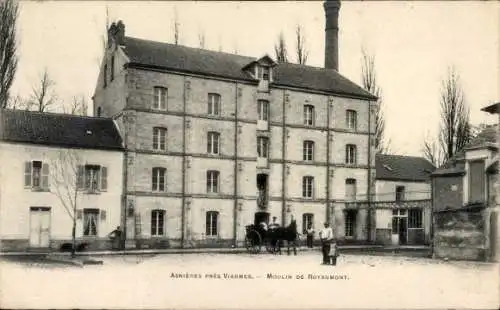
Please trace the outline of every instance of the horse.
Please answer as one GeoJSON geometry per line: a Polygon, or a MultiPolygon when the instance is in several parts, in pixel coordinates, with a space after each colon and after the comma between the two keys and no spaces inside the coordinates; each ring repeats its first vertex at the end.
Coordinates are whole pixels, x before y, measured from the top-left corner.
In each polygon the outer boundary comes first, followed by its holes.
{"type": "Polygon", "coordinates": [[[284,227],[279,227],[269,231],[268,235],[276,254],[276,247],[278,250],[278,252],[281,256],[282,252],[281,249],[283,241],[286,241],[287,247],[287,254],[290,255],[290,244],[293,247],[294,255],[297,255],[298,235],[296,220],[292,220],[288,226],[284,227]]]}

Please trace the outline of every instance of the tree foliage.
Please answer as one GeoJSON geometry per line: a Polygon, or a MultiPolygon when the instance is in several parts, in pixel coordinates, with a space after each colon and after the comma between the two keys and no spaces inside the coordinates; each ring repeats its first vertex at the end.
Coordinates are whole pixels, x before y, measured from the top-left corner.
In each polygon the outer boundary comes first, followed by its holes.
{"type": "Polygon", "coordinates": [[[375,57],[368,54],[363,48],[362,53],[362,84],[365,89],[372,94],[378,97],[376,106],[375,117],[375,128],[374,132],[375,136],[375,147],[377,154],[387,154],[391,152],[390,147],[390,140],[386,139],[385,134],[385,117],[383,109],[382,91],[378,85],[375,64],[375,57]]]}
{"type": "Polygon", "coordinates": [[[19,8],[17,2],[14,0],[2,0],[0,3],[0,108],[6,108],[10,98],[10,90],[16,73],[18,61],[16,35],[16,29],[17,19],[19,15],[19,8]]]}

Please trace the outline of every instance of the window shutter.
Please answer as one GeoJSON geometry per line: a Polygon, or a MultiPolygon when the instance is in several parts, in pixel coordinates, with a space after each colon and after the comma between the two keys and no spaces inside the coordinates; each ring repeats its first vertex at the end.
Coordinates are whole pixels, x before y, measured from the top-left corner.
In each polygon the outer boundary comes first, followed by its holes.
{"type": "Polygon", "coordinates": [[[83,165],[79,165],[78,167],[77,165],[77,189],[79,190],[83,190],[84,188],[84,167],[83,165]]]}
{"type": "Polygon", "coordinates": [[[107,189],[107,167],[103,166],[101,168],[101,191],[106,191],[107,189]]]}
{"type": "Polygon", "coordinates": [[[24,185],[25,187],[29,187],[31,186],[32,176],[32,163],[30,162],[25,162],[25,167],[24,174],[25,178],[24,181],[24,185]]]}
{"type": "Polygon", "coordinates": [[[106,212],[105,210],[101,210],[100,213],[100,220],[105,221],[106,219],[106,212]]]}
{"type": "Polygon", "coordinates": [[[42,188],[47,189],[49,189],[49,164],[47,163],[43,163],[42,166],[42,180],[41,185],[42,183],[42,188]]]}
{"type": "Polygon", "coordinates": [[[83,216],[83,211],[81,210],[76,210],[76,218],[79,220],[81,220],[83,216]]]}

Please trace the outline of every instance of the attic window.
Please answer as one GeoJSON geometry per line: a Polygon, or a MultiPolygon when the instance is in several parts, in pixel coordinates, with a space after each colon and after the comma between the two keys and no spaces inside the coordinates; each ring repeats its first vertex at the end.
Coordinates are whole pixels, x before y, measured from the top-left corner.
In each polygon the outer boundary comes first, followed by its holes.
{"type": "Polygon", "coordinates": [[[391,171],[392,171],[392,168],[389,166],[385,164],[384,163],[383,167],[388,170],[391,171]]]}
{"type": "Polygon", "coordinates": [[[269,81],[270,79],[271,72],[271,68],[267,66],[257,66],[257,78],[261,80],[265,80],[269,81]]]}
{"type": "Polygon", "coordinates": [[[92,133],[92,131],[90,130],[86,130],[86,134],[91,135],[92,133]]]}

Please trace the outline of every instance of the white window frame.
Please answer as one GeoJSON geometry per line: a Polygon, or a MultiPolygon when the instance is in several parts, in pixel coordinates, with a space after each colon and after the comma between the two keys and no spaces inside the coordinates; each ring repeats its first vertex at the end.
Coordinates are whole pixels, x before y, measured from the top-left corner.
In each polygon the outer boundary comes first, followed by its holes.
{"type": "Polygon", "coordinates": [[[166,236],[165,235],[166,225],[166,211],[161,209],[155,209],[151,211],[151,236],[156,237],[166,236]]]}
{"type": "Polygon", "coordinates": [[[356,145],[352,144],[347,144],[346,147],[345,159],[345,163],[349,165],[356,165],[357,163],[357,149],[356,145]]]}
{"type": "Polygon", "coordinates": [[[219,212],[217,211],[207,211],[206,214],[205,226],[206,226],[205,232],[207,237],[217,237],[219,232],[219,212]]]}
{"type": "Polygon", "coordinates": [[[315,145],[314,141],[310,140],[304,140],[303,143],[303,160],[306,161],[314,161],[315,149],[315,145]]]}
{"type": "Polygon", "coordinates": [[[405,201],[405,194],[406,190],[405,186],[398,185],[395,189],[395,200],[396,202],[400,202],[405,201]]]}
{"type": "Polygon", "coordinates": [[[153,109],[158,110],[165,111],[167,110],[168,94],[168,89],[164,87],[156,86],[155,85],[154,90],[153,109]]]}
{"type": "Polygon", "coordinates": [[[309,126],[314,126],[315,124],[315,107],[312,105],[304,105],[303,111],[304,125],[309,126]]]}
{"type": "Polygon", "coordinates": [[[348,129],[351,130],[357,130],[357,111],[353,110],[346,110],[346,124],[348,129]]]}
{"type": "Polygon", "coordinates": [[[304,176],[302,179],[302,197],[305,198],[310,199],[314,198],[314,177],[312,176],[304,176]]]}
{"type": "Polygon", "coordinates": [[[357,189],[357,180],[353,178],[347,178],[345,181],[345,192],[346,190],[345,197],[346,201],[351,202],[356,201],[357,189]],[[348,190],[351,186],[353,189],[353,191],[352,196],[349,196],[348,190]]]}
{"type": "Polygon", "coordinates": [[[208,170],[207,173],[207,193],[219,193],[219,184],[220,172],[215,170],[208,170]]]}
{"type": "Polygon", "coordinates": [[[258,120],[264,121],[268,121],[269,119],[269,101],[267,100],[259,99],[258,102],[258,120]]]}
{"type": "Polygon", "coordinates": [[[263,158],[268,158],[269,154],[269,140],[267,137],[263,137],[259,136],[258,138],[257,136],[257,153],[258,157],[263,158]]]}
{"type": "Polygon", "coordinates": [[[154,150],[165,151],[167,148],[167,137],[168,131],[166,128],[158,127],[154,127],[153,130],[153,148],[154,150]]]}
{"type": "Polygon", "coordinates": [[[220,115],[221,111],[221,95],[217,93],[208,93],[208,115],[216,116],[220,115]]]}
{"type": "Polygon", "coordinates": [[[220,154],[220,133],[211,131],[207,133],[207,153],[209,154],[216,155],[220,154]]]}
{"type": "Polygon", "coordinates": [[[309,224],[311,224],[313,229],[314,227],[314,214],[312,213],[303,213],[302,218],[302,230],[304,234],[305,234],[309,224]]]}
{"type": "Polygon", "coordinates": [[[167,190],[167,172],[166,168],[162,167],[153,167],[152,169],[151,188],[153,192],[166,192],[167,190]],[[163,190],[161,187],[162,182],[163,184],[163,190]],[[156,179],[156,183],[155,185],[155,181],[156,179]]]}
{"type": "Polygon", "coordinates": [[[90,208],[84,208],[83,211],[83,227],[82,235],[85,237],[97,237],[99,234],[100,209],[90,208]],[[92,227],[89,227],[88,233],[87,230],[87,224],[91,226],[94,225],[95,229],[95,233],[92,233],[92,227]],[[95,218],[93,220],[92,218],[95,214],[95,218]],[[90,214],[92,214],[92,217],[89,217],[90,214]]]}

